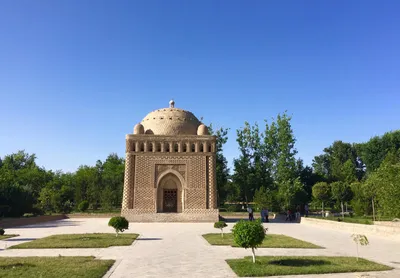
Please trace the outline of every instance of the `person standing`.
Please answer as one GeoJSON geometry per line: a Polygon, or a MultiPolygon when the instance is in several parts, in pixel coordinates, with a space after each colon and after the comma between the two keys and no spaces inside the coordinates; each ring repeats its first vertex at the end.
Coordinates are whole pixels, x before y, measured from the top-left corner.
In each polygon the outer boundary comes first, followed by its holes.
{"type": "Polygon", "coordinates": [[[269,212],[267,208],[265,208],[265,213],[264,211],[265,218],[265,220],[268,224],[269,220],[269,212]]]}
{"type": "Polygon", "coordinates": [[[305,212],[305,216],[308,217],[309,211],[309,209],[308,204],[305,204],[304,208],[305,212]]]}
{"type": "Polygon", "coordinates": [[[265,208],[262,208],[260,212],[261,216],[261,222],[263,223],[264,222],[265,214],[265,208]]]}
{"type": "Polygon", "coordinates": [[[253,221],[254,220],[253,211],[251,207],[249,205],[247,209],[249,216],[249,221],[253,221]]]}

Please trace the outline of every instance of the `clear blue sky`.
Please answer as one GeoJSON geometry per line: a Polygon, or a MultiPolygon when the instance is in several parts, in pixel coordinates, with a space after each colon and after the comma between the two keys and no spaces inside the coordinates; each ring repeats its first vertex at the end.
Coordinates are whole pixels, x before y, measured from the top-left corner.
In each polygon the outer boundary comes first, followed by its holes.
{"type": "Polygon", "coordinates": [[[335,140],[361,142],[387,131],[398,129],[400,122],[400,1],[274,1],[123,1],[73,0],[43,1],[4,1],[0,1],[0,156],[22,149],[37,155],[39,164],[49,169],[75,170],[81,164],[94,165],[97,159],[104,160],[111,151],[124,156],[125,135],[132,132],[134,126],[150,111],[167,106],[170,99],[174,97],[177,107],[189,110],[207,123],[231,128],[225,154],[230,162],[238,155],[235,130],[243,125],[244,121],[260,123],[286,110],[293,115],[293,123],[299,154],[307,164],[335,140]]]}

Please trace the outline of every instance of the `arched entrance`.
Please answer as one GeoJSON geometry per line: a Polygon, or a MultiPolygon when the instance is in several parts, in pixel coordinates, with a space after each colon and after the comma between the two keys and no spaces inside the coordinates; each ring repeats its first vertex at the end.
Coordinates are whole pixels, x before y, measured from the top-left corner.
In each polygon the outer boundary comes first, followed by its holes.
{"type": "Polygon", "coordinates": [[[182,204],[183,194],[182,185],[180,179],[173,173],[167,173],[161,177],[158,183],[157,192],[157,212],[161,212],[172,213],[182,212],[182,204]]]}

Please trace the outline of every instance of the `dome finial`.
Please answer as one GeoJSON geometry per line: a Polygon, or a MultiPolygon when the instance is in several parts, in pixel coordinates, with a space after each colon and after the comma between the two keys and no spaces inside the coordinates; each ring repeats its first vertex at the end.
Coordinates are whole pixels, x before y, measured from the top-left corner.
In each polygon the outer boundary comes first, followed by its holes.
{"type": "Polygon", "coordinates": [[[174,100],[172,100],[174,99],[170,100],[169,105],[170,108],[174,108],[175,104],[174,100]]]}

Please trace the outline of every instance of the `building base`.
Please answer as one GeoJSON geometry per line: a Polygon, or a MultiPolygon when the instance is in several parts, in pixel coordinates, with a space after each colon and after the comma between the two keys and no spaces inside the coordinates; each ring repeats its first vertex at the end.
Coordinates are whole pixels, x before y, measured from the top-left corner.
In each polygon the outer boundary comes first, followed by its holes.
{"type": "Polygon", "coordinates": [[[130,222],[183,222],[215,222],[219,221],[219,209],[211,209],[197,210],[185,211],[181,213],[164,213],[144,212],[140,212],[134,209],[123,209],[120,214],[130,222]]]}

